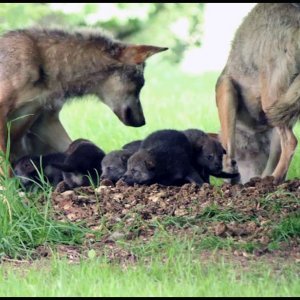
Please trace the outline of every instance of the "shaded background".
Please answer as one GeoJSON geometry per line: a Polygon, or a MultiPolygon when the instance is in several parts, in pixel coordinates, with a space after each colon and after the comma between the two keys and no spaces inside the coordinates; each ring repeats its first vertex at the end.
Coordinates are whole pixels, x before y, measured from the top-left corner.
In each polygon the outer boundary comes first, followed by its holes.
{"type": "MultiPolygon", "coordinates": [[[[220,70],[225,63],[229,48],[229,43],[233,36],[234,32],[244,16],[255,4],[251,3],[36,3],[0,3],[0,32],[12,29],[34,26],[59,27],[66,29],[77,27],[86,27],[101,28],[116,38],[129,42],[144,43],[166,46],[170,49],[162,58],[173,64],[178,63],[184,72],[199,73],[208,70],[220,70]]],[[[158,60],[162,56],[157,56],[158,60]]]]}

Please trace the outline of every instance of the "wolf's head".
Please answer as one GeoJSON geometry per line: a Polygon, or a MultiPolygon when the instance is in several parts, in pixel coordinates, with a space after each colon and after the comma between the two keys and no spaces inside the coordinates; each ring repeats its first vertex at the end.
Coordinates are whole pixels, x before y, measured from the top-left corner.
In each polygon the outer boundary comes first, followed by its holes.
{"type": "Polygon", "coordinates": [[[156,162],[153,156],[147,151],[143,149],[141,149],[135,153],[128,159],[127,164],[127,171],[121,179],[127,183],[127,184],[132,185],[135,183],[140,184],[151,184],[155,177],[155,172],[156,162]]]}
{"type": "Polygon", "coordinates": [[[145,120],[140,100],[140,92],[145,82],[144,77],[145,60],[152,55],[159,52],[167,50],[169,48],[165,48],[143,45],[129,45],[118,43],[116,43],[109,46],[111,47],[104,52],[108,56],[109,64],[107,64],[107,74],[101,83],[98,88],[97,93],[105,104],[107,104],[124,124],[130,126],[139,127],[145,125],[145,120]]]}
{"type": "Polygon", "coordinates": [[[222,171],[222,165],[223,155],[226,154],[226,150],[225,150],[220,142],[213,138],[207,138],[198,151],[197,156],[197,164],[198,164],[213,173],[218,173],[222,171]]]}
{"type": "Polygon", "coordinates": [[[127,168],[127,162],[131,154],[129,151],[125,150],[116,150],[107,154],[103,159],[101,163],[102,171],[101,180],[105,179],[109,179],[113,182],[117,182],[125,173],[127,168]]]}

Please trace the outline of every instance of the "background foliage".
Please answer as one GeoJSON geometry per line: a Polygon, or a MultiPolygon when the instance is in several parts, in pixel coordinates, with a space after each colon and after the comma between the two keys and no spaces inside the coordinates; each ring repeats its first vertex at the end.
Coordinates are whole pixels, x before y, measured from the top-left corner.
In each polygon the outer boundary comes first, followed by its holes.
{"type": "Polygon", "coordinates": [[[199,46],[201,43],[204,3],[198,3],[98,3],[75,3],[71,4],[65,3],[0,3],[0,31],[33,26],[59,26],[66,29],[76,27],[88,27],[100,28],[111,33],[115,38],[131,42],[142,42],[147,43],[150,39],[152,44],[166,46],[171,49],[166,57],[173,62],[179,62],[183,55],[184,51],[193,46],[199,46]]]}

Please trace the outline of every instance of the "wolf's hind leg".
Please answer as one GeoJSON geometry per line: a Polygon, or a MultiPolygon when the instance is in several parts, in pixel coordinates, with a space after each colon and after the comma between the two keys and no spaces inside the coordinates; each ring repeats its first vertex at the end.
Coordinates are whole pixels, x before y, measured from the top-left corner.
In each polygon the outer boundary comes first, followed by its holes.
{"type": "Polygon", "coordinates": [[[298,142],[296,137],[294,134],[292,129],[294,125],[299,118],[300,114],[300,75],[298,75],[293,81],[286,92],[275,102],[270,106],[265,109],[268,120],[277,130],[279,134],[281,147],[281,152],[279,160],[277,165],[275,169],[272,174],[275,178],[275,182],[279,183],[283,181],[287,173],[298,142]]]}
{"type": "Polygon", "coordinates": [[[266,166],[262,174],[262,177],[268,176],[272,174],[276,167],[278,163],[280,156],[281,152],[280,137],[277,131],[273,129],[270,146],[269,156],[267,162],[266,166]]]}

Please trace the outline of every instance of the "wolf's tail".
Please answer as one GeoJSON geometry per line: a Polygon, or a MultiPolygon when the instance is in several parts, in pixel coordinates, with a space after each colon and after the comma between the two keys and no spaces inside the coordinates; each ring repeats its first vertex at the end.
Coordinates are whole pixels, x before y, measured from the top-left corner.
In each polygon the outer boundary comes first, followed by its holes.
{"type": "Polygon", "coordinates": [[[278,126],[283,125],[291,127],[295,125],[300,116],[300,75],[298,75],[292,83],[285,94],[284,94],[271,106],[266,110],[266,115],[269,123],[273,126],[278,126]]]}

